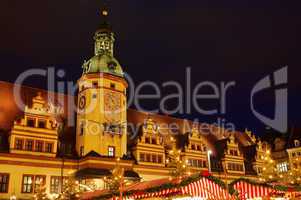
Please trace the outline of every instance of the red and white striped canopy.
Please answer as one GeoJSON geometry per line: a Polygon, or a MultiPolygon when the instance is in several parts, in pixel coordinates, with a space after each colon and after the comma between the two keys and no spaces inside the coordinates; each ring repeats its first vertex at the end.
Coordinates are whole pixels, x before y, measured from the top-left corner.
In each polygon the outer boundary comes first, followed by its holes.
{"type": "Polygon", "coordinates": [[[195,197],[208,198],[215,198],[219,199],[223,198],[224,200],[227,196],[229,197],[230,196],[227,191],[217,184],[210,180],[206,178],[201,178],[199,181],[191,183],[188,185],[182,188],[181,189],[183,195],[187,195],[195,197]]]}
{"type": "Polygon", "coordinates": [[[263,197],[267,196],[271,196],[272,193],[276,192],[275,190],[270,187],[255,185],[248,183],[244,181],[242,181],[235,183],[233,186],[236,191],[238,191],[242,198],[246,199],[253,198],[263,197]]]}
{"type": "MultiPolygon", "coordinates": [[[[171,195],[179,195],[196,197],[207,198],[215,198],[217,199],[222,198],[226,198],[227,195],[230,196],[227,191],[212,181],[206,178],[201,178],[200,180],[191,183],[186,186],[180,188],[166,189],[156,192],[150,193],[138,192],[130,196],[122,198],[124,199],[122,200],[135,199],[139,199],[157,197],[161,197],[171,195]]],[[[113,200],[118,200],[119,198],[114,196],[113,200]]]]}

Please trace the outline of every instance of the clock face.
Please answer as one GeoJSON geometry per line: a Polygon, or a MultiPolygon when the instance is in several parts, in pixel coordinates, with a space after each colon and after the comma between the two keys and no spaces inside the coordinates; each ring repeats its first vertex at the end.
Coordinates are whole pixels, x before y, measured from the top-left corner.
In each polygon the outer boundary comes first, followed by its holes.
{"type": "Polygon", "coordinates": [[[79,109],[81,109],[81,110],[85,108],[86,104],[86,100],[85,96],[81,96],[79,100],[79,109]]]}
{"type": "Polygon", "coordinates": [[[105,92],[104,97],[104,103],[105,117],[108,121],[112,122],[116,122],[120,121],[121,103],[121,96],[120,94],[116,92],[108,91],[109,92],[105,92]]]}

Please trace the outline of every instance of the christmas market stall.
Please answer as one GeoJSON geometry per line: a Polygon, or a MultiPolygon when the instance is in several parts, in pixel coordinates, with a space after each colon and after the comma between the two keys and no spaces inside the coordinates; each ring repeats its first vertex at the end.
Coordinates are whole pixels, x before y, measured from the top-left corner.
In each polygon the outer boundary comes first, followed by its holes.
{"type": "Polygon", "coordinates": [[[170,178],[149,181],[141,182],[126,187],[122,190],[122,194],[120,196],[120,191],[113,192],[103,191],[99,191],[84,193],[80,199],[120,199],[121,197],[125,200],[132,199],[153,199],[155,198],[160,199],[168,197],[198,197],[198,199],[232,199],[231,195],[227,192],[225,184],[221,180],[209,175],[198,174],[180,179],[168,179],[170,178]]]}
{"type": "Polygon", "coordinates": [[[301,187],[299,186],[289,186],[277,184],[267,183],[261,183],[253,181],[248,179],[241,178],[234,181],[229,185],[229,189],[232,194],[240,194],[240,199],[244,200],[245,199],[261,199],[266,198],[264,199],[281,198],[279,197],[286,198],[301,198],[301,187]]]}

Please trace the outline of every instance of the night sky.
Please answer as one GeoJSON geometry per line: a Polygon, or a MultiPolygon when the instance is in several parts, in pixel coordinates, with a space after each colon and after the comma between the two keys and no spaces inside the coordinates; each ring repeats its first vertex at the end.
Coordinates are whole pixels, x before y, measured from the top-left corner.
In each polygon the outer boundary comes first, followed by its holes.
{"type": "MultiPolygon", "coordinates": [[[[295,126],[300,127],[300,88],[301,84],[300,71],[300,45],[301,25],[300,6],[289,1],[265,0],[235,0],[225,1],[179,0],[129,0],[115,0],[109,1],[110,11],[110,20],[116,34],[115,55],[122,65],[124,70],[134,78],[135,83],[140,83],[146,79],[161,84],[166,81],[174,80],[182,83],[184,89],[185,73],[185,68],[190,66],[192,71],[192,85],[205,81],[212,81],[217,84],[223,81],[236,81],[236,86],[229,90],[227,98],[227,115],[202,116],[195,112],[188,114],[177,114],[174,116],[192,118],[196,117],[205,122],[214,122],[217,117],[223,117],[236,125],[238,129],[242,130],[247,127],[261,135],[265,126],[251,113],[249,98],[250,91],[257,81],[276,70],[288,65],[289,109],[289,126],[295,126]]],[[[25,70],[31,68],[46,68],[50,66],[66,70],[66,80],[77,80],[81,75],[81,66],[84,60],[93,56],[93,35],[100,22],[99,11],[103,2],[96,0],[18,0],[1,1],[0,63],[1,69],[0,80],[14,82],[18,75],[25,70]]],[[[257,100],[262,113],[272,116],[274,102],[273,91],[262,94],[257,100]]],[[[46,84],[46,80],[35,78],[26,81],[27,85],[44,88],[46,84]]],[[[201,102],[204,108],[214,108],[219,104],[214,100],[201,102]]],[[[158,106],[157,100],[144,102],[145,108],[154,108],[158,106]]],[[[164,88],[163,93],[168,94],[174,90],[164,88]]],[[[153,90],[144,90],[144,93],[153,93],[153,90]]],[[[172,102],[168,105],[172,107],[176,103],[172,102]]]]}

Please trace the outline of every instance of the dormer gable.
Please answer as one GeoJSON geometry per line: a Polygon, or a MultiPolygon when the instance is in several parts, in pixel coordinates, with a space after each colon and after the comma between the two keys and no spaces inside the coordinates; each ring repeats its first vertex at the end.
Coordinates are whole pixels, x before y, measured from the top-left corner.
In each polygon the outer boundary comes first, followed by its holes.
{"type": "Polygon", "coordinates": [[[24,111],[24,116],[17,120],[15,120],[10,135],[10,152],[15,153],[39,155],[54,157],[57,152],[58,136],[58,125],[55,114],[54,110],[50,109],[49,108],[45,100],[39,92],[37,96],[32,99],[32,106],[26,105],[24,111]]]}
{"type": "Polygon", "coordinates": [[[238,157],[242,156],[240,152],[238,143],[236,141],[235,137],[235,133],[231,133],[228,139],[227,144],[227,148],[226,155],[235,156],[240,156],[238,157]]]}

